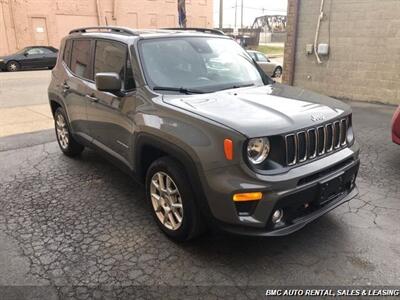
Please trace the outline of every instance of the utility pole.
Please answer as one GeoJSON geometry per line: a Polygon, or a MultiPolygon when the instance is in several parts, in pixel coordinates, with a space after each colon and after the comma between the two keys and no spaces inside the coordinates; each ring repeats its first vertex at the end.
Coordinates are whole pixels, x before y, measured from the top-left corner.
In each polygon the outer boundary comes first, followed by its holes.
{"type": "Polygon", "coordinates": [[[222,31],[223,27],[223,0],[220,0],[219,16],[219,29],[221,29],[222,31]]]}
{"type": "Polygon", "coordinates": [[[244,14],[244,0],[241,0],[241,28],[243,29],[244,24],[243,20],[244,14]]]}
{"type": "Polygon", "coordinates": [[[237,1],[239,0],[236,0],[235,3],[235,14],[234,29],[238,28],[237,27],[237,9],[238,5],[237,1]]]}

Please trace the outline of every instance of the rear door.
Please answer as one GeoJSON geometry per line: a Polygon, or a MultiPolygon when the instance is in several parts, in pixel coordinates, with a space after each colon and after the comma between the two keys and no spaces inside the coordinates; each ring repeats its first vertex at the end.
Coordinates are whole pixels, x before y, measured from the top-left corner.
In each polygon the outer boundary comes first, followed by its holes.
{"type": "Polygon", "coordinates": [[[63,91],[64,101],[71,127],[74,133],[90,141],[89,129],[87,117],[87,106],[88,100],[86,96],[90,92],[90,88],[93,84],[92,65],[92,55],[91,55],[94,42],[89,39],[76,39],[66,41],[66,49],[63,57],[67,73],[65,79],[60,83],[60,87],[63,91]]]}
{"type": "Polygon", "coordinates": [[[117,95],[107,92],[102,92],[97,90],[95,84],[92,84],[88,97],[91,101],[88,105],[88,120],[90,124],[90,133],[93,138],[93,143],[130,167],[129,159],[132,148],[131,141],[131,137],[134,131],[134,125],[133,121],[129,116],[131,111],[135,109],[136,101],[135,85],[127,45],[111,40],[100,39],[96,41],[94,56],[94,76],[98,73],[110,72],[119,74],[121,81],[122,93],[117,95]]]}
{"type": "Polygon", "coordinates": [[[43,53],[41,62],[40,63],[41,67],[45,68],[50,67],[54,67],[56,63],[57,57],[57,53],[53,51],[48,48],[39,48],[41,49],[43,53]]]}

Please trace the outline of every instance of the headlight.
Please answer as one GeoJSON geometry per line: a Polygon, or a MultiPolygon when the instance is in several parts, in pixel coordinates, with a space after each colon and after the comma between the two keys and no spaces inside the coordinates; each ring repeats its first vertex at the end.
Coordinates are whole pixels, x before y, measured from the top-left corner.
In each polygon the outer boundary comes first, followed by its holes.
{"type": "Polygon", "coordinates": [[[0,58],[0,62],[3,62],[5,60],[1,59],[0,58]]]}
{"type": "Polygon", "coordinates": [[[347,131],[347,135],[346,137],[348,146],[352,146],[354,143],[355,138],[354,135],[353,127],[351,126],[350,126],[347,131]]]}
{"type": "Polygon", "coordinates": [[[247,154],[248,158],[251,163],[256,165],[260,164],[266,160],[270,152],[270,143],[268,138],[253,138],[255,139],[250,139],[247,146],[247,154]]]}

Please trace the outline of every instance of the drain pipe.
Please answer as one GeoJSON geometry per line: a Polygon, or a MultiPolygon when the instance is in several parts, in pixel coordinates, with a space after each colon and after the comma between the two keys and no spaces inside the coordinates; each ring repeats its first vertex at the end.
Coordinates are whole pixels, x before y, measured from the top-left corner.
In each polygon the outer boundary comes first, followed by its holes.
{"type": "Polygon", "coordinates": [[[314,46],[314,51],[318,64],[322,64],[322,62],[319,56],[318,51],[318,42],[320,30],[321,24],[321,22],[324,16],[324,10],[323,12],[324,4],[324,0],[321,0],[320,13],[318,19],[317,27],[315,35],[314,46]]]}
{"type": "Polygon", "coordinates": [[[100,0],[96,0],[96,5],[97,11],[98,23],[100,27],[102,24],[101,10],[100,5],[100,0]]]}
{"type": "Polygon", "coordinates": [[[113,20],[117,20],[117,0],[114,0],[113,5],[113,14],[112,16],[113,20]]]}

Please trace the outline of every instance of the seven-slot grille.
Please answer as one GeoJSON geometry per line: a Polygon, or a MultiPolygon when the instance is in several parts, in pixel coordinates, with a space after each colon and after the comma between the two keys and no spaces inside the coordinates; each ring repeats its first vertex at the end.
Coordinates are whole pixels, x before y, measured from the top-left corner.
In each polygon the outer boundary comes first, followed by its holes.
{"type": "Polygon", "coordinates": [[[285,136],[286,150],[286,162],[288,166],[291,166],[332,152],[339,149],[347,146],[346,136],[348,127],[348,118],[338,120],[316,127],[290,134],[285,136]]]}

